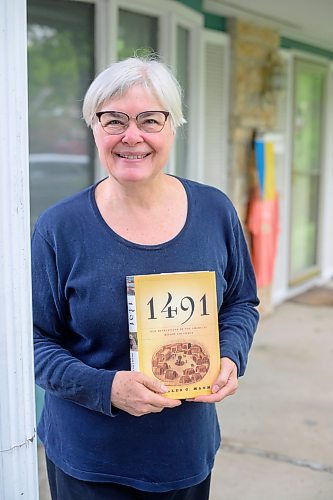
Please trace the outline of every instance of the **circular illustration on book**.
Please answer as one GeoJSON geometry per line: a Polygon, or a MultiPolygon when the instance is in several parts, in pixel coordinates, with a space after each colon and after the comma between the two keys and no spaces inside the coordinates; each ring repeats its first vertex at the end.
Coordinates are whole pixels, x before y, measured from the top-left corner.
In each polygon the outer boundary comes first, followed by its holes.
{"type": "Polygon", "coordinates": [[[152,358],[152,370],[154,375],[160,380],[168,385],[183,385],[192,384],[202,380],[207,373],[210,365],[209,360],[209,356],[201,345],[189,343],[172,343],[161,347],[155,352],[152,358]]]}

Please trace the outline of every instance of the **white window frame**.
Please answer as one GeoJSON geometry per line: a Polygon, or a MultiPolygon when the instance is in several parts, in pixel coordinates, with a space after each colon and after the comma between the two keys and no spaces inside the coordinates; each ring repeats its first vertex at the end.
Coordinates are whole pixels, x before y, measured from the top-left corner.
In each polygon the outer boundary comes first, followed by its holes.
{"type": "Polygon", "coordinates": [[[324,125],[326,131],[323,150],[324,159],[323,164],[323,178],[321,195],[322,197],[322,216],[323,218],[321,231],[322,235],[322,245],[319,250],[320,254],[321,268],[321,279],[325,282],[333,278],[333,227],[332,223],[333,203],[332,189],[333,183],[333,145],[332,141],[333,131],[333,62],[329,61],[328,68],[326,106],[326,119],[324,125]]]}
{"type": "Polygon", "coordinates": [[[290,50],[281,50],[280,53],[286,65],[286,93],[285,106],[286,112],[284,125],[282,129],[283,136],[282,145],[284,157],[281,163],[281,170],[276,172],[277,189],[279,196],[280,232],[278,239],[278,244],[272,289],[272,300],[273,304],[277,304],[285,300],[288,295],[289,267],[290,227],[290,210],[291,188],[290,180],[291,176],[292,148],[292,136],[293,132],[292,121],[294,76],[293,71],[293,56],[290,50]]]}

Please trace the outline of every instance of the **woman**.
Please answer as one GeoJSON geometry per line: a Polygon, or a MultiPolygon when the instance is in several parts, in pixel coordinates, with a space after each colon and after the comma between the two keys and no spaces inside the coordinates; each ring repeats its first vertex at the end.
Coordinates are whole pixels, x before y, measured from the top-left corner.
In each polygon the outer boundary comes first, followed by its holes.
{"type": "Polygon", "coordinates": [[[184,123],[178,84],[165,65],[153,60],[132,58],[112,65],[98,76],[87,91],[83,107],[84,118],[92,129],[101,162],[108,174],[104,180],[47,210],[39,219],[34,230],[32,247],[35,353],[37,383],[46,390],[45,403],[38,433],[45,446],[52,499],[173,499],[208,500],[210,476],[215,454],[220,445],[220,433],[214,404],[237,390],[237,377],[244,374],[247,357],[258,320],[255,280],[241,228],[234,209],[225,195],[216,189],[163,173],[178,127],[184,123]],[[221,370],[210,395],[183,402],[165,397],[166,387],[139,372],[130,372],[125,275],[211,270],[216,271],[220,329],[221,370]]]}

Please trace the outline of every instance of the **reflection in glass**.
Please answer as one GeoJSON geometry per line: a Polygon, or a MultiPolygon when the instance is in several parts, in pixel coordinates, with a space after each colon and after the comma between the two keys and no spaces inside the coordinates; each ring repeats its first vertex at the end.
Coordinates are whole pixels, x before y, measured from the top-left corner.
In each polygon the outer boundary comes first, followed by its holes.
{"type": "Polygon", "coordinates": [[[120,8],[119,15],[117,50],[118,60],[122,60],[128,57],[132,57],[135,55],[143,56],[158,52],[158,18],[125,10],[120,8]]]}
{"type": "Polygon", "coordinates": [[[78,191],[93,181],[93,151],[91,135],[82,119],[82,98],[93,77],[94,71],[94,52],[93,39],[94,12],[93,6],[87,3],[62,0],[29,0],[28,5],[28,55],[30,164],[31,208],[32,224],[45,208],[64,197],[78,191]]]}

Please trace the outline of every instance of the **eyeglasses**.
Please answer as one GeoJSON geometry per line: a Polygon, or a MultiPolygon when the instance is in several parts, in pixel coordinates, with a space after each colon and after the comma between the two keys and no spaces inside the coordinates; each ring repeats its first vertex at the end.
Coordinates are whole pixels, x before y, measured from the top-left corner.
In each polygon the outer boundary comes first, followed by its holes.
{"type": "Polygon", "coordinates": [[[147,133],[157,133],[162,130],[170,113],[166,111],[146,111],[140,113],[134,117],[127,115],[126,113],[114,111],[103,111],[95,113],[101,125],[105,132],[111,135],[118,135],[124,133],[129,126],[130,119],[134,119],[138,128],[139,129],[147,133]]]}

